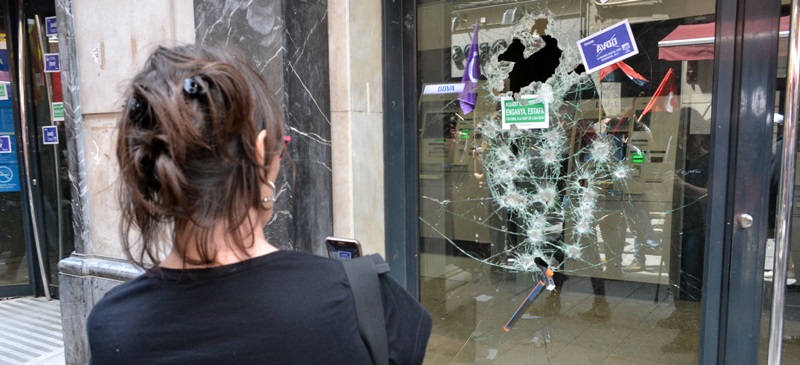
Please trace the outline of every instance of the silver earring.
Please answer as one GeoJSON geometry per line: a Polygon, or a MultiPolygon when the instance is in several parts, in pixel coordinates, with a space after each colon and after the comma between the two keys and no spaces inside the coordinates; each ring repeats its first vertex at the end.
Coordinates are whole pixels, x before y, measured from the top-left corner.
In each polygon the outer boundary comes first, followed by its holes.
{"type": "Polygon", "coordinates": [[[268,180],[265,182],[269,185],[273,192],[273,195],[268,197],[261,198],[261,200],[262,204],[273,203],[275,202],[275,194],[276,188],[273,182],[268,180]]]}

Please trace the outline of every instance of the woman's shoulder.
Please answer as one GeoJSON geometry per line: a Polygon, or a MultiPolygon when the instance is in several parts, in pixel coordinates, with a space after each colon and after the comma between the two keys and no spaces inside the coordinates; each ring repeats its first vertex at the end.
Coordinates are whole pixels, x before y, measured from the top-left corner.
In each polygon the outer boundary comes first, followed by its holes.
{"type": "Polygon", "coordinates": [[[131,314],[137,309],[142,301],[147,302],[148,293],[151,292],[153,278],[145,274],[143,274],[130,280],[117,285],[112,288],[93,306],[88,319],[89,325],[116,321],[120,321],[120,318],[126,318],[126,314],[131,314]]]}
{"type": "Polygon", "coordinates": [[[299,251],[280,251],[280,259],[274,260],[267,265],[262,266],[268,271],[283,271],[293,273],[300,273],[333,277],[338,277],[344,275],[344,268],[340,261],[299,251]]]}

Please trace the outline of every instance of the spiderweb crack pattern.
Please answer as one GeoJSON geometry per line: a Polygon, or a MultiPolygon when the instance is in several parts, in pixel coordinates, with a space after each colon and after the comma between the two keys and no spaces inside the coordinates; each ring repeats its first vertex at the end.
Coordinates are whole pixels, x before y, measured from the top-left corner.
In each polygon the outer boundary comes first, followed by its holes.
{"type": "MultiPolygon", "coordinates": [[[[580,262],[583,268],[598,268],[603,265],[595,256],[586,254],[587,248],[597,244],[596,226],[606,213],[598,203],[606,185],[614,181],[622,182],[631,175],[631,169],[624,160],[614,159],[614,153],[617,147],[613,138],[595,133],[594,140],[585,146],[577,146],[573,142],[591,134],[595,128],[585,120],[598,116],[585,116],[581,110],[581,95],[588,90],[595,90],[594,82],[588,74],[574,71],[581,62],[576,45],[559,41],[560,59],[554,73],[543,82],[535,81],[521,88],[518,92],[504,91],[516,62],[498,60],[506,48],[500,49],[482,65],[482,73],[487,79],[483,84],[485,103],[498,105],[503,97],[521,101],[521,96],[535,95],[549,106],[550,127],[546,129],[502,129],[500,110],[484,114],[476,124],[475,132],[480,138],[471,137],[468,144],[475,153],[463,155],[476,159],[473,165],[482,167],[483,172],[475,172],[475,177],[484,179],[489,195],[478,200],[502,221],[511,220],[518,228],[512,231],[506,226],[488,228],[513,236],[512,244],[486,258],[475,258],[486,264],[536,275],[541,274],[536,262],[555,263],[554,256],[560,254],[568,260],[580,262]]],[[[556,23],[554,14],[547,9],[524,14],[505,40],[508,45],[516,39],[524,45],[523,58],[529,58],[545,47],[545,42],[536,29],[537,22],[547,22],[546,33],[558,40],[562,36],[557,28],[553,29],[548,25],[556,23]]],[[[436,202],[442,211],[489,226],[489,217],[470,216],[470,211],[455,213],[452,200],[438,200],[422,197],[436,202]]],[[[465,251],[424,218],[421,222],[438,232],[459,250],[465,251]]],[[[553,270],[568,271],[563,265],[553,270]]]]}

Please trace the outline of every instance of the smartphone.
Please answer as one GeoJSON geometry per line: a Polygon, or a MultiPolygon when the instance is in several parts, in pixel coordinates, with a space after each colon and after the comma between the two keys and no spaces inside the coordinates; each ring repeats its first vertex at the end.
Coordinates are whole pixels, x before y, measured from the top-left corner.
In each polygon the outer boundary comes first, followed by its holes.
{"type": "Polygon", "coordinates": [[[350,260],[361,256],[361,245],[357,240],[344,238],[329,237],[325,239],[325,243],[328,254],[329,257],[344,260],[350,260]]]}

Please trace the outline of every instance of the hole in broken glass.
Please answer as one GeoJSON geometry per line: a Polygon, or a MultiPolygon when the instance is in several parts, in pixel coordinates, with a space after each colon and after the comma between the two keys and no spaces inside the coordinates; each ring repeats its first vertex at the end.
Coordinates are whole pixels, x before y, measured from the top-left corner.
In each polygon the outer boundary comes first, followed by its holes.
{"type": "Polygon", "coordinates": [[[539,37],[536,45],[531,45],[525,46],[521,40],[516,37],[504,52],[498,56],[498,61],[504,61],[513,62],[514,66],[509,75],[509,90],[513,92],[518,92],[524,87],[529,85],[533,82],[544,82],[554,74],[559,64],[562,52],[557,45],[558,41],[550,36],[547,35],[539,37]],[[539,49],[528,57],[524,56],[529,48],[535,46],[539,49]]]}

